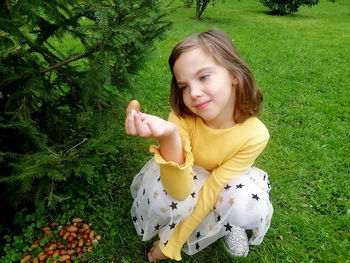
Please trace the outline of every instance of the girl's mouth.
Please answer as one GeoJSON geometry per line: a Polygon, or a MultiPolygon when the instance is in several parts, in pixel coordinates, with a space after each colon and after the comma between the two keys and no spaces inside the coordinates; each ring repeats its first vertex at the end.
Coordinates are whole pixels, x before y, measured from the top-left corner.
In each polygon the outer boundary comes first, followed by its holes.
{"type": "Polygon", "coordinates": [[[195,108],[198,110],[201,110],[205,108],[211,101],[209,99],[208,101],[202,102],[196,105],[195,104],[195,108]]]}

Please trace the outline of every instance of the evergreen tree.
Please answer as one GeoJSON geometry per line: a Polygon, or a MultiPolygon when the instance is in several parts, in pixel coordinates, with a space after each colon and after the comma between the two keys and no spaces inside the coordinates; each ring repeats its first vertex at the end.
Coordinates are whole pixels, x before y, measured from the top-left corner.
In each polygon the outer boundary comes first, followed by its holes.
{"type": "MultiPolygon", "coordinates": [[[[260,0],[260,1],[264,6],[268,7],[271,11],[270,13],[273,15],[285,15],[295,13],[298,11],[301,6],[306,6],[311,7],[318,4],[320,0],[260,0]]],[[[329,1],[333,2],[336,0],[331,0],[329,1]]]]}
{"type": "Polygon", "coordinates": [[[162,36],[169,24],[165,19],[166,13],[162,11],[158,0],[86,0],[82,1],[42,0],[4,0],[0,4],[0,182],[2,197],[11,198],[11,203],[19,203],[24,196],[31,200],[52,201],[56,184],[60,181],[66,181],[72,176],[83,176],[93,173],[94,168],[102,165],[104,156],[117,150],[117,141],[113,141],[113,125],[118,117],[124,119],[124,102],[120,94],[123,89],[130,88],[130,78],[141,66],[154,40],[162,36]]]}

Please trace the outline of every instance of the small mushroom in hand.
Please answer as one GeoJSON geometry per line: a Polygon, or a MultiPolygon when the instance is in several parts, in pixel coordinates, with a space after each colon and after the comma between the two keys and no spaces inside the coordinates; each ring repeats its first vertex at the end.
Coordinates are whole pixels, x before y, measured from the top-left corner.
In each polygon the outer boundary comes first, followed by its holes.
{"type": "Polygon", "coordinates": [[[126,110],[126,115],[127,115],[133,110],[137,111],[138,113],[140,110],[140,103],[136,100],[132,100],[129,104],[126,110]]]}

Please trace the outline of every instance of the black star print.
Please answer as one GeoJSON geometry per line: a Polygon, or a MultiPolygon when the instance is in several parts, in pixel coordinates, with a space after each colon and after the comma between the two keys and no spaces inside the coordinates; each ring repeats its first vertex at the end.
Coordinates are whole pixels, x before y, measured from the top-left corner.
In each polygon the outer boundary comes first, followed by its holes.
{"type": "Polygon", "coordinates": [[[141,234],[144,234],[144,230],[142,228],[141,230],[141,234]]]}
{"type": "Polygon", "coordinates": [[[229,190],[227,189],[231,188],[231,186],[227,184],[224,188],[225,190],[229,190]]]}
{"type": "Polygon", "coordinates": [[[252,194],[252,199],[256,199],[258,201],[260,199],[257,194],[252,194]]]}
{"type": "Polygon", "coordinates": [[[197,176],[195,174],[193,178],[194,180],[198,180],[197,176]]]}
{"type": "Polygon", "coordinates": [[[145,195],[145,189],[143,189],[143,195],[145,195]]]}
{"type": "Polygon", "coordinates": [[[195,198],[196,193],[194,192],[192,193],[191,194],[192,198],[195,198]]]}
{"type": "Polygon", "coordinates": [[[157,179],[158,183],[161,179],[160,175],[159,178],[157,179]]]}
{"type": "Polygon", "coordinates": [[[157,225],[155,227],[155,231],[159,231],[160,227],[160,226],[157,222],[157,225]]]}
{"type": "Polygon", "coordinates": [[[232,226],[228,223],[225,225],[224,225],[226,229],[224,230],[229,231],[231,232],[232,226]]]}
{"type": "Polygon", "coordinates": [[[217,221],[218,223],[221,219],[220,215],[218,215],[217,217],[217,221]]]}
{"type": "Polygon", "coordinates": [[[197,232],[196,236],[197,240],[201,235],[200,232],[197,232]]]}
{"type": "Polygon", "coordinates": [[[196,249],[199,251],[200,246],[198,245],[200,244],[196,243],[196,249]]]}
{"type": "Polygon", "coordinates": [[[133,222],[136,222],[137,221],[137,217],[135,216],[132,218],[133,222]]]}
{"type": "Polygon", "coordinates": [[[172,201],[172,204],[169,206],[173,209],[171,210],[177,209],[177,203],[176,203],[172,201]]]}
{"type": "Polygon", "coordinates": [[[147,202],[149,205],[150,203],[149,198],[148,197],[147,202]]]}
{"type": "Polygon", "coordinates": [[[141,215],[141,219],[143,222],[143,217],[141,215]]]}
{"type": "Polygon", "coordinates": [[[264,175],[263,178],[264,182],[266,179],[266,175],[264,175]]]}
{"type": "Polygon", "coordinates": [[[236,189],[241,188],[241,190],[244,185],[240,184],[238,185],[236,185],[236,189]]]}
{"type": "Polygon", "coordinates": [[[139,205],[137,201],[136,204],[137,208],[139,205]]]}
{"type": "Polygon", "coordinates": [[[263,218],[262,217],[260,221],[263,222],[263,218]]]}
{"type": "Polygon", "coordinates": [[[168,242],[168,240],[162,244],[164,245],[165,246],[166,246],[168,242]]]}
{"type": "Polygon", "coordinates": [[[268,188],[270,188],[270,183],[268,181],[267,186],[268,184],[268,188]]]}
{"type": "Polygon", "coordinates": [[[163,190],[163,192],[167,195],[169,194],[165,191],[167,190],[163,190]]]}
{"type": "Polygon", "coordinates": [[[169,224],[170,228],[170,229],[174,229],[176,225],[177,224],[173,223],[170,225],[169,224]]]}

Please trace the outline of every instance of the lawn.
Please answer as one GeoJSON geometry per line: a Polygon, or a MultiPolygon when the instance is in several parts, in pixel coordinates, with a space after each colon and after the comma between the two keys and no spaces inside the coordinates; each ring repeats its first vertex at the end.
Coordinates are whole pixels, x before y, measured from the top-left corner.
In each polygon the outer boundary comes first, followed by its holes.
{"type": "MultiPolygon", "coordinates": [[[[195,18],[195,8],[183,8],[181,0],[176,2],[180,7],[168,17],[174,23],[162,41],[158,41],[144,68],[135,78],[132,91],[126,91],[126,99],[137,98],[140,102],[142,111],[166,118],[170,110],[168,103],[169,84],[171,77],[167,62],[168,57],[174,45],[188,35],[214,28],[220,28],[228,34],[242,56],[250,66],[264,95],[263,109],[260,118],[270,130],[271,140],[263,153],[254,165],[268,172],[272,188],[270,195],[275,211],[270,229],[260,247],[252,247],[247,258],[232,258],[225,251],[222,239],[192,257],[183,254],[183,262],[350,262],[350,160],[349,126],[350,120],[350,49],[350,2],[346,0],[336,0],[334,4],[327,0],[323,0],[313,8],[302,7],[297,14],[285,16],[270,16],[267,9],[258,0],[230,1],[215,1],[215,6],[209,5],[198,22],[195,18]]],[[[136,235],[129,212],[132,202],[129,187],[134,176],[151,157],[147,147],[155,141],[126,136],[123,131],[123,120],[119,120],[118,129],[122,151],[106,166],[106,174],[96,175],[96,195],[87,195],[81,203],[81,214],[65,213],[66,216],[79,216],[94,221],[94,228],[104,238],[87,258],[88,262],[111,262],[112,257],[119,257],[118,262],[146,262],[147,252],[153,241],[144,242],[136,235]],[[105,179],[105,184],[111,186],[110,191],[100,196],[103,186],[98,176],[105,179]],[[84,211],[84,202],[88,203],[89,210],[84,211]]],[[[61,205],[67,211],[73,207],[61,205]]]]}
{"type": "MultiPolygon", "coordinates": [[[[236,262],[350,262],[350,212],[349,199],[350,185],[349,152],[350,89],[349,52],[350,34],[350,3],[345,0],[337,1],[333,4],[328,1],[321,1],[319,5],[312,8],[303,7],[297,14],[286,16],[269,16],[266,9],[257,1],[216,1],[214,6],[209,6],[204,13],[201,21],[194,20],[194,8],[180,8],[169,17],[174,23],[164,40],[158,43],[155,53],[137,79],[135,95],[145,111],[166,118],[169,110],[168,98],[170,74],[168,69],[167,60],[173,46],[187,35],[213,28],[219,28],[225,31],[232,39],[239,52],[249,64],[264,95],[263,111],[260,117],[270,131],[271,139],[266,149],[254,164],[269,173],[272,188],[271,197],[275,210],[271,227],[262,245],[252,248],[248,257],[236,262]]],[[[143,244],[135,235],[126,211],[120,219],[123,223],[117,226],[121,234],[114,250],[125,262],[143,262],[150,243],[143,244]]],[[[193,257],[183,255],[183,262],[227,262],[232,260],[224,251],[222,242],[218,242],[193,257]]],[[[135,151],[143,151],[142,160],[150,158],[147,149],[149,141],[145,142],[136,138],[129,139],[138,142],[140,149],[135,151]]],[[[138,161],[139,167],[132,167],[131,173],[126,175],[131,183],[134,170],[140,169],[143,163],[138,161]]],[[[128,210],[130,202],[126,201],[124,209],[128,210]]]]}

